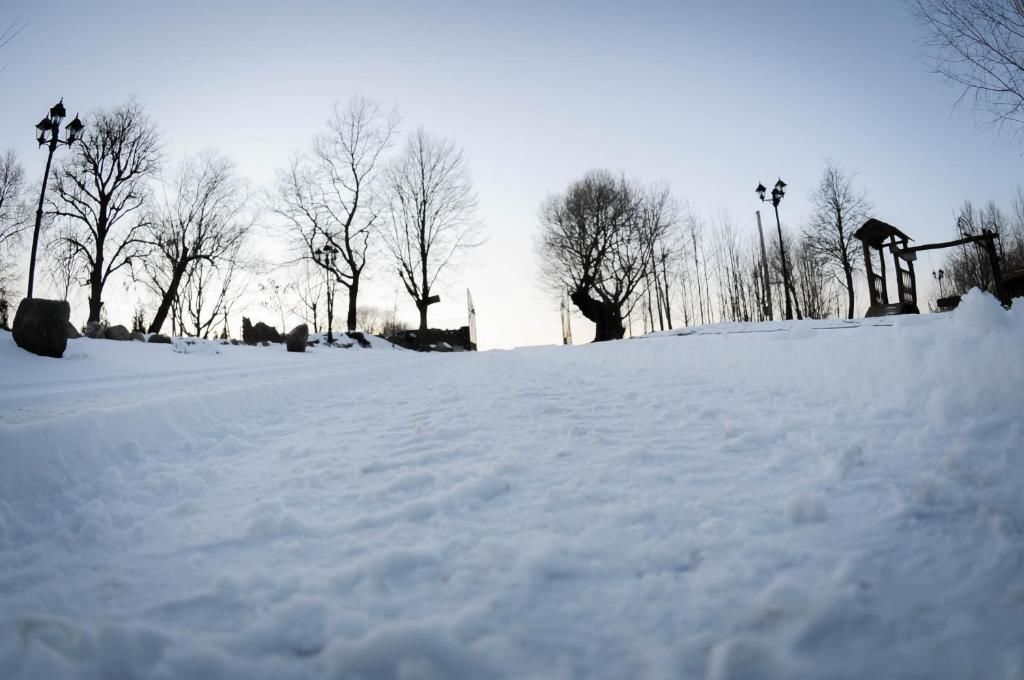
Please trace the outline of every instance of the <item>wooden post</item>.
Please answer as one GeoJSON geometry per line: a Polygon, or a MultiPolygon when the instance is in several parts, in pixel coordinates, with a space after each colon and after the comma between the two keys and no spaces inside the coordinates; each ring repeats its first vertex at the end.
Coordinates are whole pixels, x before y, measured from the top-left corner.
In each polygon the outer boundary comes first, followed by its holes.
{"type": "Polygon", "coordinates": [[[990,261],[990,265],[994,281],[994,293],[1003,305],[1010,305],[1010,300],[1004,291],[998,253],[995,246],[995,234],[987,229],[982,231],[985,237],[984,246],[990,261]]]}
{"type": "Polygon", "coordinates": [[[866,276],[867,278],[869,290],[869,306],[872,306],[878,303],[876,292],[874,286],[872,265],[870,248],[867,242],[863,242],[863,250],[866,276]]]}
{"type": "Polygon", "coordinates": [[[888,304],[886,269],[884,258],[884,249],[880,248],[878,249],[879,255],[880,277],[881,285],[881,290],[879,291],[880,299],[880,304],[888,304]]]}

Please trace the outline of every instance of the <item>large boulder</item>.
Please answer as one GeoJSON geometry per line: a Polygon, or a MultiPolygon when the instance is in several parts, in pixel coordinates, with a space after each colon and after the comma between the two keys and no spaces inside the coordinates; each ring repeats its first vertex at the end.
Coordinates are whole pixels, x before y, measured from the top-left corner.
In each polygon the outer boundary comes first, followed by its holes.
{"type": "Polygon", "coordinates": [[[155,333],[150,336],[148,340],[149,343],[160,344],[172,344],[171,338],[165,335],[159,333],[155,333]]]}
{"type": "Polygon", "coordinates": [[[116,325],[107,328],[103,336],[106,339],[120,341],[126,341],[131,340],[131,335],[128,329],[122,325],[116,325]]]}
{"type": "Polygon", "coordinates": [[[133,341],[146,342],[146,336],[142,332],[136,331],[132,331],[129,338],[133,341]]]}
{"type": "Polygon", "coordinates": [[[37,355],[58,358],[62,357],[67,343],[67,331],[70,315],[70,306],[66,300],[25,299],[20,303],[15,316],[12,330],[14,340],[18,346],[37,355]]]}
{"type": "Polygon", "coordinates": [[[309,334],[308,326],[305,324],[301,324],[290,331],[285,338],[286,342],[287,351],[292,352],[304,352],[307,345],[309,334]]]}
{"type": "Polygon", "coordinates": [[[242,329],[243,341],[247,344],[254,345],[272,342],[277,344],[285,340],[274,327],[258,321],[254,326],[247,317],[243,317],[243,331],[242,329]]]}
{"type": "Polygon", "coordinates": [[[100,339],[104,337],[107,326],[101,322],[97,321],[92,321],[86,324],[84,331],[85,337],[93,339],[100,339]]]}
{"type": "Polygon", "coordinates": [[[78,330],[70,321],[67,325],[67,335],[68,339],[77,339],[82,337],[80,332],[78,330]]]}

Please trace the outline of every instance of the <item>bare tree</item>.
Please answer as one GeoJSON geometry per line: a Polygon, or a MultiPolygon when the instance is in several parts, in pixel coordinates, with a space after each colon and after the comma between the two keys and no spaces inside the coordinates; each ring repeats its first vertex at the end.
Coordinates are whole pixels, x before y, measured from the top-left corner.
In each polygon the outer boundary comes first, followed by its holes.
{"type": "Polygon", "coordinates": [[[976,110],[984,111],[998,124],[1009,124],[1014,127],[1024,124],[1024,44],[1024,3],[1019,0],[911,0],[911,11],[926,33],[925,45],[929,52],[933,70],[961,88],[960,100],[971,99],[976,110]]]}
{"type": "Polygon", "coordinates": [[[178,293],[171,308],[180,334],[194,337],[209,338],[219,320],[223,320],[226,328],[228,316],[233,307],[244,294],[245,288],[237,280],[244,268],[244,260],[242,252],[244,241],[240,239],[232,242],[231,248],[215,260],[203,258],[192,260],[180,284],[178,293]]]}
{"type": "Polygon", "coordinates": [[[837,296],[833,283],[837,280],[831,270],[829,261],[809,239],[804,238],[797,241],[787,256],[787,260],[793,263],[794,293],[797,310],[802,309],[804,318],[819,319],[829,317],[837,308],[837,296]]]}
{"type": "Polygon", "coordinates": [[[315,264],[311,264],[312,260],[303,258],[299,266],[291,268],[288,287],[295,292],[297,303],[292,309],[292,313],[302,319],[313,328],[313,332],[319,333],[321,325],[320,321],[323,308],[321,304],[327,288],[322,270],[314,271],[315,264]]]}
{"type": "Polygon", "coordinates": [[[147,331],[154,334],[160,331],[187,275],[199,282],[209,275],[193,266],[196,262],[203,261],[214,268],[228,270],[227,258],[236,257],[253,221],[242,215],[246,195],[230,160],[212,153],[204,153],[195,158],[185,159],[180,166],[174,179],[165,186],[162,199],[152,212],[140,237],[150,249],[150,255],[141,262],[142,282],[161,300],[147,331]]]}
{"type": "MultiPolygon", "coordinates": [[[[0,50],[8,44],[21,32],[28,23],[27,20],[22,20],[19,18],[11,22],[4,27],[0,29],[0,50]]],[[[6,63],[0,66],[0,74],[6,69],[6,63]]]]}
{"type": "MultiPolygon", "coordinates": [[[[981,208],[976,207],[969,201],[965,201],[957,217],[956,228],[958,237],[977,236],[987,229],[998,236],[997,246],[1003,272],[1009,272],[1024,268],[1024,197],[1019,190],[1013,208],[1014,214],[1012,219],[991,200],[981,208]]],[[[964,244],[950,251],[943,260],[943,268],[946,290],[953,294],[960,295],[975,287],[992,292],[996,290],[991,263],[985,250],[979,244],[964,244]]]]}
{"type": "Polygon", "coordinates": [[[19,241],[21,234],[29,224],[23,199],[24,187],[24,173],[13,151],[9,150],[0,157],[0,328],[7,328],[10,306],[9,294],[14,282],[13,250],[19,241]]]}
{"type": "Polygon", "coordinates": [[[52,283],[58,292],[60,299],[69,299],[71,289],[76,282],[76,262],[75,251],[69,244],[67,240],[67,234],[59,231],[50,241],[45,249],[49,275],[52,283]]]}
{"type": "Polygon", "coordinates": [[[420,128],[408,141],[401,155],[388,171],[387,180],[390,201],[388,226],[384,239],[405,290],[413,300],[419,313],[421,331],[428,329],[427,308],[441,299],[434,292],[441,276],[467,250],[479,245],[480,225],[475,216],[477,203],[464,157],[452,141],[433,137],[420,128]]]}
{"type": "Polygon", "coordinates": [[[103,290],[111,275],[133,263],[144,251],[143,231],[146,225],[142,208],[148,196],[148,183],[158,168],[160,156],[157,129],[136,102],[131,102],[113,108],[94,112],[88,117],[92,122],[80,143],[75,145],[72,155],[56,173],[48,200],[50,213],[65,222],[67,244],[74,250],[78,273],[89,288],[89,323],[100,321],[103,290]]]}
{"type": "Polygon", "coordinates": [[[854,319],[855,297],[853,277],[857,264],[862,258],[860,244],[854,237],[855,230],[867,219],[871,206],[864,193],[855,191],[852,184],[852,177],[830,161],[826,166],[821,179],[811,198],[813,213],[804,234],[808,247],[823,260],[822,264],[840,281],[847,293],[847,318],[854,319]]]}
{"type": "Polygon", "coordinates": [[[27,21],[23,21],[19,19],[11,22],[7,26],[0,30],[0,48],[4,47],[27,25],[27,21]]]}
{"type": "Polygon", "coordinates": [[[645,274],[642,296],[645,300],[652,330],[656,313],[660,330],[665,330],[666,324],[672,328],[671,303],[671,292],[668,276],[668,262],[677,255],[678,246],[674,238],[675,232],[672,228],[678,222],[678,209],[667,186],[654,186],[646,189],[639,208],[641,221],[646,231],[647,245],[650,251],[645,274]]]}
{"type": "Polygon", "coordinates": [[[666,213],[650,206],[650,201],[663,199],[659,193],[647,193],[633,184],[606,171],[592,171],[570,185],[565,194],[550,197],[541,207],[541,232],[538,247],[544,281],[554,295],[565,291],[584,317],[596,324],[595,342],[622,338],[625,332],[624,324],[639,301],[654,258],[652,245],[663,239],[670,223],[666,213]]]}
{"type": "Polygon", "coordinates": [[[399,122],[397,114],[385,112],[372,101],[357,96],[343,108],[336,106],[327,133],[315,137],[312,151],[293,160],[289,168],[278,174],[274,211],[284,217],[301,246],[302,257],[312,260],[348,292],[347,328],[350,332],[356,329],[357,302],[362,275],[379,229],[384,205],[379,178],[384,153],[392,144],[399,122]],[[319,257],[325,247],[336,251],[336,257],[319,257]]]}
{"type": "Polygon", "coordinates": [[[684,232],[683,239],[688,248],[687,260],[684,265],[687,274],[686,278],[690,280],[689,292],[696,295],[697,309],[692,315],[695,322],[699,318],[701,324],[712,322],[707,259],[704,246],[704,223],[702,218],[687,204],[683,226],[684,232]],[[689,261],[692,257],[693,270],[689,272],[689,261]]]}
{"type": "Polygon", "coordinates": [[[12,250],[18,243],[21,235],[29,225],[28,213],[24,201],[25,181],[23,167],[18,163],[14,150],[7,150],[0,158],[0,288],[7,289],[13,279],[11,262],[12,250]]]}
{"type": "Polygon", "coordinates": [[[800,320],[804,318],[801,306],[801,300],[794,271],[791,267],[798,256],[800,247],[800,239],[795,238],[784,226],[782,233],[784,248],[780,248],[778,234],[772,234],[769,243],[769,278],[773,284],[779,287],[778,293],[772,297],[778,307],[778,315],[780,319],[785,318],[784,307],[787,288],[796,319],[800,320]],[[783,274],[782,258],[784,253],[785,258],[790,275],[787,279],[783,274]]]}
{"type": "Polygon", "coordinates": [[[387,312],[376,306],[360,306],[358,310],[358,329],[372,335],[381,335],[384,327],[387,321],[387,312]]]}

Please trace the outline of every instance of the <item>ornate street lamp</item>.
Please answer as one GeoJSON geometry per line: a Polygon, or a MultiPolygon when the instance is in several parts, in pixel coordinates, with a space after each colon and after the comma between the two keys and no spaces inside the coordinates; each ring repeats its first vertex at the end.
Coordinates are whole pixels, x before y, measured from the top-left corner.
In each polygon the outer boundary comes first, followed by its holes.
{"type": "Polygon", "coordinates": [[[941,298],[945,297],[944,292],[943,281],[945,277],[945,272],[941,268],[936,271],[932,271],[933,278],[938,282],[939,293],[938,297],[941,298]]]}
{"type": "Polygon", "coordinates": [[[77,115],[65,128],[66,137],[63,141],[59,138],[60,124],[66,116],[66,111],[61,99],[35,127],[37,131],[36,138],[39,146],[47,146],[48,151],[36,217],[31,250],[27,292],[27,298],[33,298],[34,275],[40,230],[41,226],[45,193],[53,155],[58,146],[62,144],[70,146],[80,138],[84,125],[77,115]]]}
{"type": "MultiPolygon", "coordinates": [[[[785,195],[786,183],[779,178],[771,192],[771,202],[774,208],[777,224],[782,272],[785,296],[786,320],[793,320],[790,291],[790,275],[784,246],[778,209],[779,204],[785,195]]],[[[755,190],[762,202],[769,200],[765,195],[767,191],[763,184],[759,183],[755,190]]]]}
{"type": "MultiPolygon", "coordinates": [[[[316,263],[327,272],[328,276],[336,276],[336,265],[337,257],[340,251],[338,247],[331,245],[329,242],[324,245],[316,248],[313,252],[313,258],[316,263]]],[[[333,286],[327,285],[327,309],[328,325],[327,342],[330,346],[334,341],[332,331],[332,326],[334,302],[333,286]]]]}

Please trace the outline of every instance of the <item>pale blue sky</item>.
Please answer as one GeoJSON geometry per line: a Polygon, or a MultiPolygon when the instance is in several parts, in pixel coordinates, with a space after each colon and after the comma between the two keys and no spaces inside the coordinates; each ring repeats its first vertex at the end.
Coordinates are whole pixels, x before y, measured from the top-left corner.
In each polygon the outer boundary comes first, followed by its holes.
{"type": "MultiPolygon", "coordinates": [[[[1009,204],[1019,182],[1021,147],[967,110],[954,108],[957,91],[929,73],[921,54],[917,27],[896,0],[765,2],[327,2],[0,2],[0,21],[21,16],[30,23],[0,55],[0,148],[15,147],[32,178],[40,174],[45,155],[34,148],[32,125],[60,95],[73,113],[138,97],[161,128],[169,158],[213,146],[233,157],[243,175],[259,185],[321,129],[333,103],[359,93],[400,110],[406,133],[420,125],[465,147],[489,240],[451,280],[452,286],[430,319],[439,326],[464,324],[463,287],[472,288],[484,347],[559,342],[558,310],[534,284],[533,244],[540,201],[589,169],[602,166],[647,181],[663,181],[707,218],[725,211],[746,234],[754,228],[755,184],[783,176],[791,190],[781,209],[784,223],[799,229],[808,214],[807,196],[829,157],[853,172],[876,206],[875,214],[923,241],[950,237],[953,212],[965,198],[1009,204]]],[[[395,284],[385,271],[378,272],[366,302],[390,303],[395,284]]],[[[922,257],[920,279],[929,279],[934,263],[922,257]]]]}

